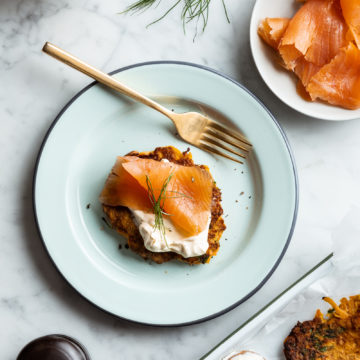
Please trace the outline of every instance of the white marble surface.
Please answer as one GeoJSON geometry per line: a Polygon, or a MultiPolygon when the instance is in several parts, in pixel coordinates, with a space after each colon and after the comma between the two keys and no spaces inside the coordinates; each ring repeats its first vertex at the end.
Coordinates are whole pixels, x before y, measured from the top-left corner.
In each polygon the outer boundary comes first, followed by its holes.
{"type": "Polygon", "coordinates": [[[227,24],[219,1],[213,0],[208,29],[193,42],[192,31],[184,36],[178,16],[180,9],[163,21],[146,30],[145,25],[157,15],[152,11],[133,17],[116,14],[130,1],[106,0],[0,0],[0,142],[1,146],[0,209],[0,359],[13,359],[24,344],[36,337],[50,333],[64,333],[74,336],[86,345],[94,359],[196,359],[310,267],[333,249],[332,237],[344,216],[360,207],[360,121],[329,122],[307,118],[291,110],[271,94],[258,75],[251,57],[248,39],[249,19],[254,0],[227,1],[232,24],[227,24]],[[286,131],[297,161],[300,185],[300,205],[297,225],[292,241],[283,261],[270,280],[259,292],[243,305],[220,317],[202,324],[179,328],[152,328],[128,323],[114,318],[91,306],[64,282],[45,253],[35,227],[32,211],[31,187],[35,159],[42,139],[55,116],[68,100],[84,86],[89,83],[89,79],[42,54],[41,47],[45,41],[52,41],[106,71],[139,62],[162,59],[183,60],[207,65],[228,74],[248,87],[269,107],[286,131]]]}

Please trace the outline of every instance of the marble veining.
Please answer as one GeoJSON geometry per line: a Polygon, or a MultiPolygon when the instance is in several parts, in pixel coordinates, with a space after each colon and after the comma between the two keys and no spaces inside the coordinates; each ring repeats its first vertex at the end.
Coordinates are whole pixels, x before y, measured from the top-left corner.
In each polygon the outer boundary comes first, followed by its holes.
{"type": "Polygon", "coordinates": [[[157,13],[150,11],[138,16],[125,16],[117,14],[132,1],[104,0],[1,0],[0,5],[0,192],[0,319],[0,359],[14,359],[22,347],[33,338],[50,333],[64,333],[75,337],[85,344],[94,359],[197,359],[249,316],[331,251],[334,247],[332,238],[343,218],[360,207],[360,147],[359,142],[360,124],[358,120],[337,123],[311,119],[288,108],[267,89],[256,70],[251,56],[248,38],[250,16],[254,1],[227,1],[231,24],[227,24],[220,1],[213,1],[208,28],[193,40],[193,28],[183,33],[178,9],[161,22],[148,28],[144,26],[156,18],[157,13]],[[35,160],[42,140],[53,119],[68,100],[91,80],[41,53],[41,48],[45,41],[51,41],[107,72],[134,63],[155,60],[177,60],[194,62],[212,67],[231,76],[245,85],[258,96],[273,113],[285,130],[292,146],[298,167],[300,187],[300,204],[297,225],[291,244],[281,264],[268,283],[254,296],[241,306],[218,318],[198,325],[176,328],[151,328],[129,323],[105,314],[81,298],[60,276],[45,253],[35,227],[32,211],[31,187],[35,160]]]}

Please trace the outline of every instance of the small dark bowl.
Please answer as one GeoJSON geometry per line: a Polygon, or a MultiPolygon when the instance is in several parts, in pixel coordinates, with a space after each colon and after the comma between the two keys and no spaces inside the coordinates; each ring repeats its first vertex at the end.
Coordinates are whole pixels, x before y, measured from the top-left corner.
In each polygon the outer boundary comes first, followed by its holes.
{"type": "Polygon", "coordinates": [[[76,340],[68,336],[55,334],[53,335],[49,335],[38,338],[32,341],[23,348],[17,358],[17,360],[91,360],[89,355],[86,350],[85,347],[76,340]]]}

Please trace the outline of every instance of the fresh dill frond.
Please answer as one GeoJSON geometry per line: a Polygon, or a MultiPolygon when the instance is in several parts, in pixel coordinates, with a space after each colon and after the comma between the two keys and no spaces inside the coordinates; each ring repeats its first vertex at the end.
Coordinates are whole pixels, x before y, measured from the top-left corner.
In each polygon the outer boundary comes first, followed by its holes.
{"type": "MultiPolygon", "coordinates": [[[[181,18],[183,25],[184,31],[185,33],[185,28],[188,23],[194,20],[196,20],[197,25],[202,20],[202,31],[203,33],[208,23],[209,15],[209,6],[212,0],[175,0],[173,4],[165,13],[154,21],[147,25],[147,27],[156,23],[160,21],[164,18],[175,8],[182,3],[183,9],[182,7],[181,18]]],[[[156,7],[162,0],[139,0],[128,7],[121,13],[136,13],[142,10],[146,10],[157,3],[156,7]]],[[[230,23],[229,17],[226,6],[225,0],[221,0],[224,10],[225,15],[228,22],[230,23]]]]}
{"type": "Polygon", "coordinates": [[[169,216],[173,216],[164,211],[164,204],[166,199],[175,198],[184,198],[182,197],[192,198],[187,195],[177,191],[171,190],[168,191],[167,188],[173,176],[171,172],[164,182],[160,191],[158,198],[155,197],[155,193],[150,179],[148,175],[146,175],[146,182],[148,190],[148,194],[150,201],[152,205],[152,209],[155,216],[154,231],[158,230],[162,239],[165,243],[168,248],[169,248],[166,238],[166,231],[163,215],[169,216]],[[178,194],[175,196],[166,196],[167,191],[169,193],[173,193],[178,194]]]}
{"type": "Polygon", "coordinates": [[[133,12],[138,12],[142,10],[145,10],[155,4],[157,0],[139,0],[133,4],[129,6],[123,11],[120,13],[133,12]]]}
{"type": "Polygon", "coordinates": [[[164,182],[160,191],[158,198],[156,199],[153,187],[150,179],[148,175],[146,175],[146,182],[148,189],[148,193],[150,201],[152,205],[155,218],[154,231],[159,230],[160,236],[164,240],[167,247],[169,248],[166,238],[166,229],[164,223],[163,215],[171,215],[164,212],[163,208],[166,197],[166,190],[169,183],[173,175],[172,172],[164,182]]]}

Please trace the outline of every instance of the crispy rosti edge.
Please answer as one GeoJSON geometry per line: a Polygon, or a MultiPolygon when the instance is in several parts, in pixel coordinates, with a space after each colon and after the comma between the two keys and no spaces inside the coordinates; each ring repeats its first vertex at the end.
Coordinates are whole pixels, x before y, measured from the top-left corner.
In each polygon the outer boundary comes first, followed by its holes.
{"type": "Polygon", "coordinates": [[[312,359],[310,358],[316,359],[317,351],[311,348],[311,345],[309,341],[310,336],[321,322],[318,318],[310,321],[299,322],[296,324],[284,342],[284,354],[286,359],[289,360],[312,359]]]}
{"type": "MultiPolygon", "coordinates": [[[[130,249],[145,259],[153,261],[159,264],[173,260],[178,260],[187,263],[191,265],[208,263],[212,257],[216,255],[220,246],[219,241],[223,232],[226,228],[224,221],[222,217],[223,211],[221,204],[221,192],[214,181],[212,192],[211,219],[208,235],[208,239],[209,247],[205,255],[195,257],[185,258],[178,254],[173,252],[152,252],[146,249],[144,245],[143,240],[134,221],[130,211],[127,207],[118,206],[114,207],[103,204],[103,209],[113,229],[114,229],[126,238],[130,249]]],[[[208,166],[202,165],[195,165],[189,148],[185,152],[181,152],[177,149],[171,146],[166,147],[157,147],[154,151],[141,153],[133,151],[128,154],[130,156],[135,156],[152,159],[159,161],[165,159],[177,164],[187,166],[198,166],[209,172],[208,166]]]]}
{"type": "Polygon", "coordinates": [[[351,360],[360,358],[359,341],[360,319],[360,295],[356,295],[349,298],[342,298],[338,306],[330,297],[324,297],[323,300],[329,303],[332,307],[328,312],[326,318],[318,308],[313,320],[301,322],[297,322],[284,342],[284,355],[287,360],[324,360],[328,359],[345,360],[351,360]]]}

